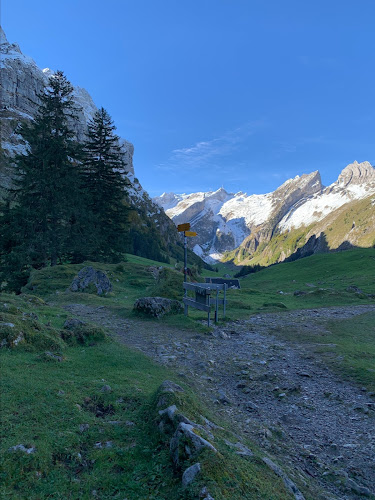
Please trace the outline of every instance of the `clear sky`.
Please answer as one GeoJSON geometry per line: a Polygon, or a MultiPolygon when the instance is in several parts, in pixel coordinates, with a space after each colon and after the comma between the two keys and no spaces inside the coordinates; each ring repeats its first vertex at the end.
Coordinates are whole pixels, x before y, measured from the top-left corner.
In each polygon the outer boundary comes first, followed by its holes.
{"type": "Polygon", "coordinates": [[[134,163],[136,174],[147,191],[153,196],[172,191],[177,193],[214,190],[222,186],[231,192],[264,193],[273,190],[288,178],[319,169],[325,186],[333,182],[344,167],[355,160],[375,162],[375,0],[63,0],[1,0],[1,22],[9,41],[19,43],[23,53],[32,57],[41,68],[62,69],[72,83],[87,89],[97,105],[106,108],[113,118],[119,134],[135,145],[134,163]]]}

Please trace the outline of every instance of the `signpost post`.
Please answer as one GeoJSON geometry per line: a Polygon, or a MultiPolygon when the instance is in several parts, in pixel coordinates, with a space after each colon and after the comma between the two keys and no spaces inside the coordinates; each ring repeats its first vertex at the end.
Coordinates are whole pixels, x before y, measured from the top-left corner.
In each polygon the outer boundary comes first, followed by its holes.
{"type": "MultiPolygon", "coordinates": [[[[182,224],[179,224],[177,227],[178,232],[183,232],[184,234],[184,283],[188,282],[187,281],[187,237],[193,237],[198,236],[196,232],[189,231],[190,229],[190,223],[186,223],[182,224]]],[[[186,316],[188,312],[188,306],[185,304],[184,312],[186,316]]],[[[185,299],[187,296],[187,290],[185,289],[184,294],[185,299]]]]}

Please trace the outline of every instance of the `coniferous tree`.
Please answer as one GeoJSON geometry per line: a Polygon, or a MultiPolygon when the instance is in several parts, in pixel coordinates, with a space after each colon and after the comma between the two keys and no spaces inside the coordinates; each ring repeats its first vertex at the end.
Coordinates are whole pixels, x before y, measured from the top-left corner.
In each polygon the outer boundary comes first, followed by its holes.
{"type": "Polygon", "coordinates": [[[87,139],[84,144],[83,177],[89,212],[89,218],[91,230],[87,240],[91,250],[91,257],[95,260],[114,261],[119,260],[126,249],[128,237],[128,223],[129,207],[126,202],[126,188],[130,184],[124,174],[126,165],[122,148],[119,142],[119,138],[114,132],[116,128],[110,116],[105,109],[101,108],[96,113],[88,125],[87,139]]]}
{"type": "Polygon", "coordinates": [[[1,224],[5,229],[0,247],[2,255],[2,274],[21,273],[29,266],[42,267],[48,264],[52,266],[72,253],[78,237],[78,214],[82,213],[79,168],[80,149],[74,139],[74,134],[70,125],[75,119],[72,87],[62,72],[58,72],[49,79],[48,85],[39,96],[40,103],[37,115],[32,122],[22,125],[19,132],[28,143],[26,154],[19,155],[16,159],[17,171],[15,187],[12,191],[14,201],[13,208],[4,209],[1,224]]]}

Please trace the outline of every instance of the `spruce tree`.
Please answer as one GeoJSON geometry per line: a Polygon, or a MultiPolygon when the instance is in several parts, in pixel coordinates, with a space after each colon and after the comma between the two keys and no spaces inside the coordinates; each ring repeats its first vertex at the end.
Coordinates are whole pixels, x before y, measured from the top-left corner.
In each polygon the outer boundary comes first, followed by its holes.
{"type": "Polygon", "coordinates": [[[80,149],[74,139],[72,124],[76,119],[72,94],[73,88],[62,72],[59,71],[49,79],[48,84],[39,96],[40,104],[35,119],[29,123],[22,125],[19,131],[28,144],[26,153],[16,157],[17,177],[12,193],[14,201],[13,208],[4,210],[1,225],[6,227],[5,234],[13,233],[14,237],[2,239],[1,246],[3,275],[12,272],[19,273],[29,266],[41,267],[49,264],[53,266],[73,252],[79,236],[76,228],[81,206],[81,198],[79,169],[80,149]]]}
{"type": "Polygon", "coordinates": [[[87,239],[88,244],[91,248],[91,259],[102,261],[118,261],[126,249],[128,234],[128,223],[129,208],[126,202],[126,188],[130,185],[125,175],[126,164],[124,160],[124,153],[119,142],[119,138],[115,133],[116,128],[110,116],[105,109],[101,108],[96,113],[88,125],[87,139],[83,146],[84,153],[83,168],[83,175],[84,187],[87,194],[87,200],[91,230],[91,234],[87,239]]]}

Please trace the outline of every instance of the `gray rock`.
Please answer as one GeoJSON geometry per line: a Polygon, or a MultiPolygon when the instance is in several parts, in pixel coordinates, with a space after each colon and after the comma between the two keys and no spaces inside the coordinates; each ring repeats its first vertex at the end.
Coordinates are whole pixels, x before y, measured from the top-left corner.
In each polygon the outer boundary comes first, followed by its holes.
{"type": "Polygon", "coordinates": [[[288,477],[282,469],[266,456],[262,460],[269,468],[275,472],[275,474],[279,476],[283,481],[286,487],[294,496],[295,500],[305,500],[305,498],[300,491],[293,481],[288,477]]]}
{"type": "Polygon", "coordinates": [[[184,389],[179,385],[171,381],[167,380],[164,380],[159,389],[162,392],[172,392],[170,393],[179,392],[184,392],[184,389]]]}
{"type": "Polygon", "coordinates": [[[346,291],[355,293],[359,294],[363,294],[363,291],[361,289],[354,285],[350,286],[349,285],[346,289],[346,291]]]}
{"type": "Polygon", "coordinates": [[[108,385],[104,385],[103,387],[102,385],[101,392],[107,393],[112,392],[112,388],[108,385]]]}
{"type": "Polygon", "coordinates": [[[82,433],[86,432],[89,428],[90,427],[89,424],[85,423],[86,424],[80,424],[79,427],[79,431],[82,433]]]}
{"type": "Polygon", "coordinates": [[[205,500],[214,500],[214,499],[210,494],[207,487],[206,486],[202,488],[199,494],[199,498],[205,500]]]}
{"type": "Polygon", "coordinates": [[[231,403],[230,399],[227,396],[223,390],[219,390],[218,393],[218,401],[223,404],[226,405],[230,405],[231,403]]]}
{"type": "Polygon", "coordinates": [[[45,351],[45,356],[59,362],[62,362],[63,360],[64,359],[62,355],[57,355],[49,351],[45,351]]]}
{"type": "Polygon", "coordinates": [[[178,314],[183,312],[183,306],[179,301],[165,298],[161,297],[142,297],[136,301],[133,307],[135,311],[157,318],[161,318],[166,314],[178,314]]]}
{"type": "Polygon", "coordinates": [[[109,279],[105,273],[99,270],[95,270],[92,266],[88,266],[81,269],[70,285],[70,290],[74,292],[84,291],[91,283],[96,287],[98,295],[112,291],[112,286],[109,279]]]}
{"type": "Polygon", "coordinates": [[[225,440],[225,442],[229,447],[234,448],[237,450],[236,453],[237,455],[251,457],[253,456],[253,452],[242,443],[241,442],[233,443],[227,440],[225,440]]]}
{"type": "Polygon", "coordinates": [[[36,314],[32,312],[23,312],[22,315],[24,317],[32,319],[38,321],[39,318],[38,318],[37,314],[36,314]]]}
{"type": "Polygon", "coordinates": [[[112,441],[109,441],[105,442],[97,442],[94,444],[94,448],[99,449],[107,448],[108,449],[113,447],[113,445],[112,441]]]}
{"type": "Polygon", "coordinates": [[[182,478],[182,483],[183,487],[187,486],[194,481],[197,476],[201,471],[201,467],[200,463],[196,463],[184,471],[182,478]]]}
{"type": "Polygon", "coordinates": [[[19,444],[9,448],[8,451],[13,452],[19,451],[29,454],[35,453],[36,449],[35,447],[26,448],[23,444],[19,444]]]}
{"type": "Polygon", "coordinates": [[[366,487],[358,485],[356,482],[351,479],[347,479],[346,482],[347,487],[351,489],[354,492],[358,494],[363,496],[368,497],[372,496],[372,494],[370,490],[366,487]]]}
{"type": "Polygon", "coordinates": [[[82,321],[78,319],[74,318],[69,318],[71,319],[67,319],[64,323],[63,328],[69,330],[73,330],[78,327],[87,324],[82,321]]]}
{"type": "Polygon", "coordinates": [[[176,468],[180,467],[183,459],[180,452],[180,444],[182,438],[190,444],[184,446],[184,451],[188,458],[195,455],[199,454],[202,449],[206,448],[216,453],[217,451],[213,445],[203,438],[194,432],[194,426],[183,422],[180,422],[170,443],[170,451],[173,463],[176,468]]]}

